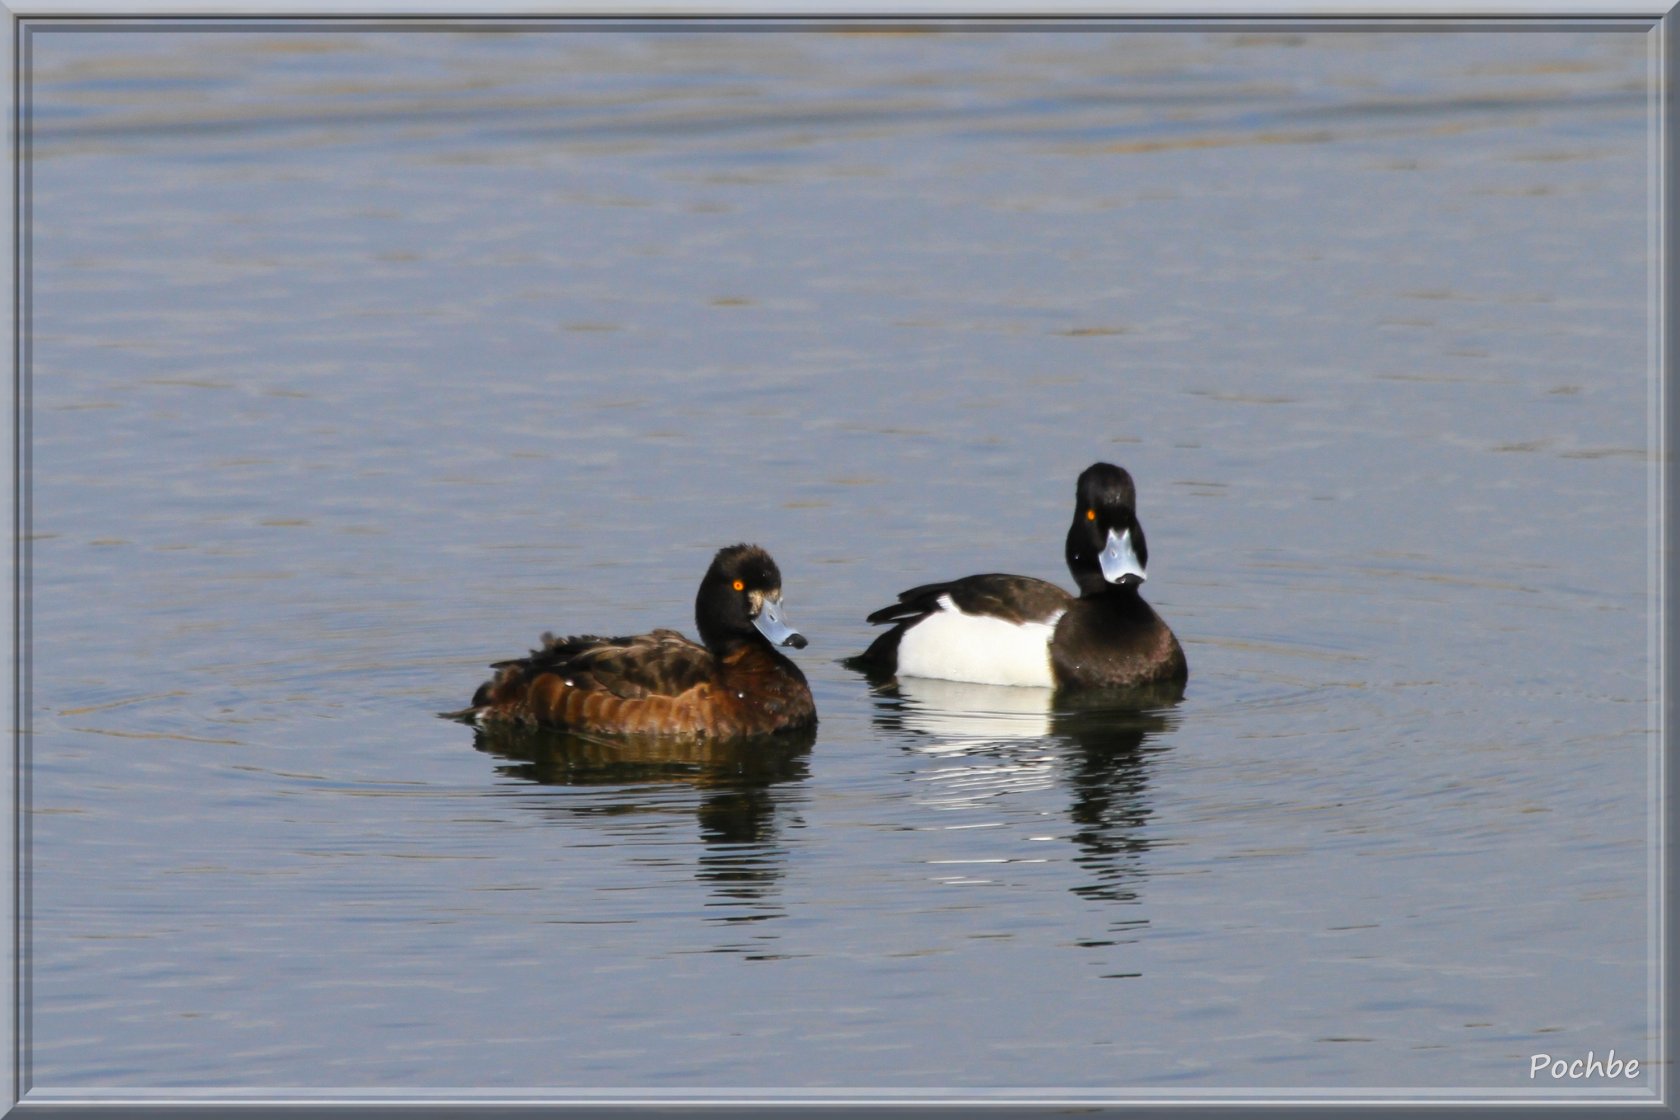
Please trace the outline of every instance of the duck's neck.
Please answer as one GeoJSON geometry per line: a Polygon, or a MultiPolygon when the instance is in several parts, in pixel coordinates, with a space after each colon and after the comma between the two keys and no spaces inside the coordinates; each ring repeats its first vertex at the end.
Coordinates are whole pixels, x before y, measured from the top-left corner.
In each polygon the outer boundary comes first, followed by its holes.
{"type": "Polygon", "coordinates": [[[706,626],[704,620],[699,620],[700,639],[703,645],[720,659],[740,654],[743,650],[756,649],[766,652],[774,652],[769,643],[755,628],[744,632],[730,628],[714,629],[706,626]]]}
{"type": "Polygon", "coordinates": [[[728,642],[716,644],[707,643],[708,647],[724,668],[726,674],[732,672],[763,673],[766,669],[789,676],[802,682],[806,679],[795,662],[755,630],[752,635],[734,637],[728,642]]]}
{"type": "Polygon", "coordinates": [[[1117,602],[1138,597],[1138,584],[1113,584],[1104,579],[1099,568],[1094,565],[1088,568],[1083,565],[1070,564],[1070,570],[1079,589],[1080,597],[1086,599],[1107,598],[1117,602]]]}

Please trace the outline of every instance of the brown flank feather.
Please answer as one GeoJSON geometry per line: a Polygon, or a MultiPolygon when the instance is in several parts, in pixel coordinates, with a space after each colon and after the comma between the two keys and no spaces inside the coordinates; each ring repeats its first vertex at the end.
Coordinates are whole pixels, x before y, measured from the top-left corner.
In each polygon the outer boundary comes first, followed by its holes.
{"type": "Polygon", "coordinates": [[[571,637],[560,640],[545,634],[543,648],[522,659],[497,663],[495,676],[475,693],[472,708],[458,715],[486,722],[508,722],[600,733],[706,737],[750,736],[811,727],[815,722],[815,708],[804,677],[793,663],[763,643],[743,643],[720,658],[672,630],[660,630],[628,638],[571,637]]]}

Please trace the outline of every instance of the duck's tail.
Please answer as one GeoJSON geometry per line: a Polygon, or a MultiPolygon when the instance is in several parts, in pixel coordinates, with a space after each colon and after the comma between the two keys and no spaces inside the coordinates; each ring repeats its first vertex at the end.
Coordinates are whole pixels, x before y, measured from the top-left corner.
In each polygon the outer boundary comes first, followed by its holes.
{"type": "Polygon", "coordinates": [[[437,713],[440,717],[476,725],[482,722],[485,715],[500,706],[504,706],[521,698],[524,684],[523,661],[501,662],[494,666],[496,671],[492,678],[480,685],[475,692],[469,705],[462,709],[437,713]]]}

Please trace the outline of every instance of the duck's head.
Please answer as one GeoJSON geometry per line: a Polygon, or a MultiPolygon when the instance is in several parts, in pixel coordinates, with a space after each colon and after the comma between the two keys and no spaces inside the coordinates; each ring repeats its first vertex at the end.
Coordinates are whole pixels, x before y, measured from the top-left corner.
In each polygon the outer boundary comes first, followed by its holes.
{"type": "Polygon", "coordinates": [[[1079,475],[1075,511],[1066,542],[1066,561],[1083,594],[1093,594],[1111,586],[1134,589],[1146,579],[1147,545],[1135,509],[1136,499],[1134,482],[1127,471],[1115,465],[1097,462],[1079,475]]]}
{"type": "Polygon", "coordinates": [[[703,643],[715,650],[759,634],[773,645],[804,648],[808,641],[787,623],[782,602],[782,583],[778,566],[767,552],[756,545],[740,544],[719,550],[700,586],[696,601],[696,622],[703,643]]]}

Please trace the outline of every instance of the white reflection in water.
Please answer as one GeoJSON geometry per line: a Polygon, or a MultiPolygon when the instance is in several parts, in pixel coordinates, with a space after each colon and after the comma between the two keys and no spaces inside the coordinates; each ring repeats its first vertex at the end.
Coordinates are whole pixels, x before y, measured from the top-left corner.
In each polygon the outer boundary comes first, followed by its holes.
{"type": "Polygon", "coordinates": [[[1005,794],[1048,789],[1054,782],[1054,756],[1046,739],[1051,729],[1052,690],[991,685],[901,676],[896,689],[901,705],[897,714],[912,749],[941,761],[917,778],[928,785],[918,801],[933,809],[960,810],[1005,794]]]}
{"type": "MultiPolygon", "coordinates": [[[[1029,865],[1071,864],[1079,873],[1066,889],[1086,899],[1133,904],[1145,867],[1151,809],[1148,779],[1151,757],[1167,749],[1179,718],[1173,708],[1178,696],[1132,697],[1133,705],[1060,699],[1050,690],[902,677],[875,687],[876,723],[923,762],[910,778],[918,806],[943,818],[927,827],[937,832],[996,832],[995,839],[968,842],[963,856],[938,848],[926,861],[940,885],[982,886],[1010,881],[1014,874],[1034,875],[1029,865]],[[1142,699],[1155,699],[1156,707],[1137,707],[1142,699]],[[1065,798],[1065,808],[1050,809],[1065,798]]],[[[1112,933],[1145,923],[1131,912],[1111,915],[1107,925],[1112,933]]]]}
{"type": "Polygon", "coordinates": [[[1043,737],[1051,731],[1050,715],[1054,695],[1051,689],[1028,687],[1010,687],[927,678],[899,677],[898,694],[903,702],[902,716],[904,728],[934,737],[922,748],[932,753],[961,752],[966,746],[1043,737]]]}

